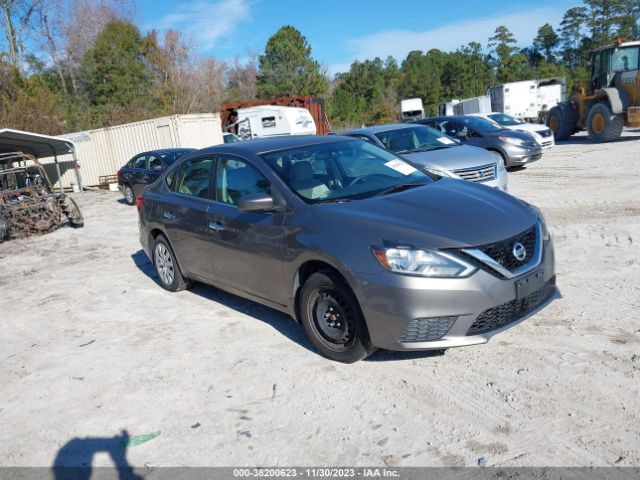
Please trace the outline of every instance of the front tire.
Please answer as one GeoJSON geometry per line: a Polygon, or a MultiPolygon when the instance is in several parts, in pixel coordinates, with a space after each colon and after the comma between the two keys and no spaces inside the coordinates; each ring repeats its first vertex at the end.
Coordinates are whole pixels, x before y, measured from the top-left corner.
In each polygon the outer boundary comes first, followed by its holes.
{"type": "Polygon", "coordinates": [[[158,278],[159,284],[165,289],[169,291],[176,292],[186,289],[189,285],[188,281],[182,274],[173,251],[165,237],[159,234],[154,243],[153,252],[153,262],[158,278]]]}
{"type": "Polygon", "coordinates": [[[132,188],[129,184],[125,184],[123,188],[124,199],[126,204],[132,206],[135,204],[135,195],[132,188]]]}
{"type": "Polygon", "coordinates": [[[563,141],[568,139],[576,131],[577,118],[577,114],[570,104],[565,104],[561,103],[551,108],[547,114],[546,125],[552,130],[555,141],[563,141]]]}
{"type": "Polygon", "coordinates": [[[619,138],[622,132],[624,125],[624,121],[622,115],[617,115],[612,113],[609,107],[606,103],[601,102],[592,106],[589,110],[587,116],[587,128],[589,137],[592,141],[600,143],[613,141],[619,138]]]}
{"type": "Polygon", "coordinates": [[[309,277],[302,288],[300,296],[300,310],[301,321],[309,338],[320,353],[327,358],[344,363],[353,363],[365,358],[376,350],[371,344],[368,331],[358,302],[350,288],[338,274],[330,271],[321,271],[313,274],[309,277]]]}

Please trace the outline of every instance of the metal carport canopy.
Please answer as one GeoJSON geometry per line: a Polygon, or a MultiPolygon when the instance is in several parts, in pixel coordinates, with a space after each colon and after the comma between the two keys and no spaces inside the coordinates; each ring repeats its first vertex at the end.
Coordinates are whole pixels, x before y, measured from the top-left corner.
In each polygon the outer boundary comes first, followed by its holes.
{"type": "MultiPolygon", "coordinates": [[[[64,155],[71,154],[77,164],[74,142],[68,139],[11,129],[0,129],[0,153],[20,151],[33,155],[37,158],[43,158],[54,157],[61,191],[62,189],[62,179],[57,159],[58,155],[64,155]]],[[[79,170],[75,168],[76,174],[80,191],[82,191],[82,185],[79,170]]]]}

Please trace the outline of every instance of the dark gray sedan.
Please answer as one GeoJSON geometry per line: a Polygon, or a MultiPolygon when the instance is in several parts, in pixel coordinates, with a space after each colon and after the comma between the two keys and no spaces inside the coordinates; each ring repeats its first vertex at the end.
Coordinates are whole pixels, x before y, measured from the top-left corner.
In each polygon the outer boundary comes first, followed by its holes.
{"type": "Polygon", "coordinates": [[[141,244],[154,265],[161,287],[174,292],[186,288],[194,281],[204,282],[285,312],[302,324],[312,342],[324,356],[344,363],[363,359],[378,347],[395,350],[441,349],[482,343],[539,310],[552,299],[556,290],[553,246],[540,210],[503,192],[469,182],[428,175],[388,151],[361,140],[338,136],[291,136],[216,146],[188,154],[173,165],[137,199],[141,244]]]}
{"type": "Polygon", "coordinates": [[[483,148],[491,152],[504,161],[506,167],[524,166],[540,159],[542,155],[542,148],[530,133],[511,130],[502,127],[494,122],[477,116],[443,116],[417,120],[414,122],[435,128],[448,135],[458,139],[464,144],[483,148]]]}

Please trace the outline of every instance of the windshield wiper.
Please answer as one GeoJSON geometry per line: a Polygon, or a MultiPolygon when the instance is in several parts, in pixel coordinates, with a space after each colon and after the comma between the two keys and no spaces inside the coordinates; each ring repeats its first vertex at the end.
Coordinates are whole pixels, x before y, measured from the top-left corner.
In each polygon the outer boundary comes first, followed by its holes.
{"type": "Polygon", "coordinates": [[[427,184],[427,182],[414,182],[410,183],[405,183],[399,184],[381,191],[374,196],[383,196],[388,194],[400,192],[408,189],[417,187],[422,186],[427,184]]]}
{"type": "Polygon", "coordinates": [[[350,202],[353,200],[349,198],[334,198],[332,199],[321,200],[315,203],[319,203],[326,204],[329,203],[343,203],[350,202]]]}

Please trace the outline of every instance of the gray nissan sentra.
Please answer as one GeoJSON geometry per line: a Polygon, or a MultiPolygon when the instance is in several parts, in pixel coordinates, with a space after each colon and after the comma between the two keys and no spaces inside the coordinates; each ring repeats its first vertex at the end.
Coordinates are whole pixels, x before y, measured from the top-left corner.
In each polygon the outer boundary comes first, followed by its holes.
{"type": "Polygon", "coordinates": [[[393,153],[366,142],[342,136],[289,136],[221,145],[192,152],[174,164],[137,199],[141,243],[155,267],[160,285],[171,292],[185,289],[194,281],[203,282],[285,312],[301,323],[318,351],[330,359],[348,363],[363,359],[378,347],[393,350],[426,350],[478,344],[535,313],[551,301],[556,294],[553,245],[539,209],[498,190],[471,182],[428,175],[393,153]]]}

